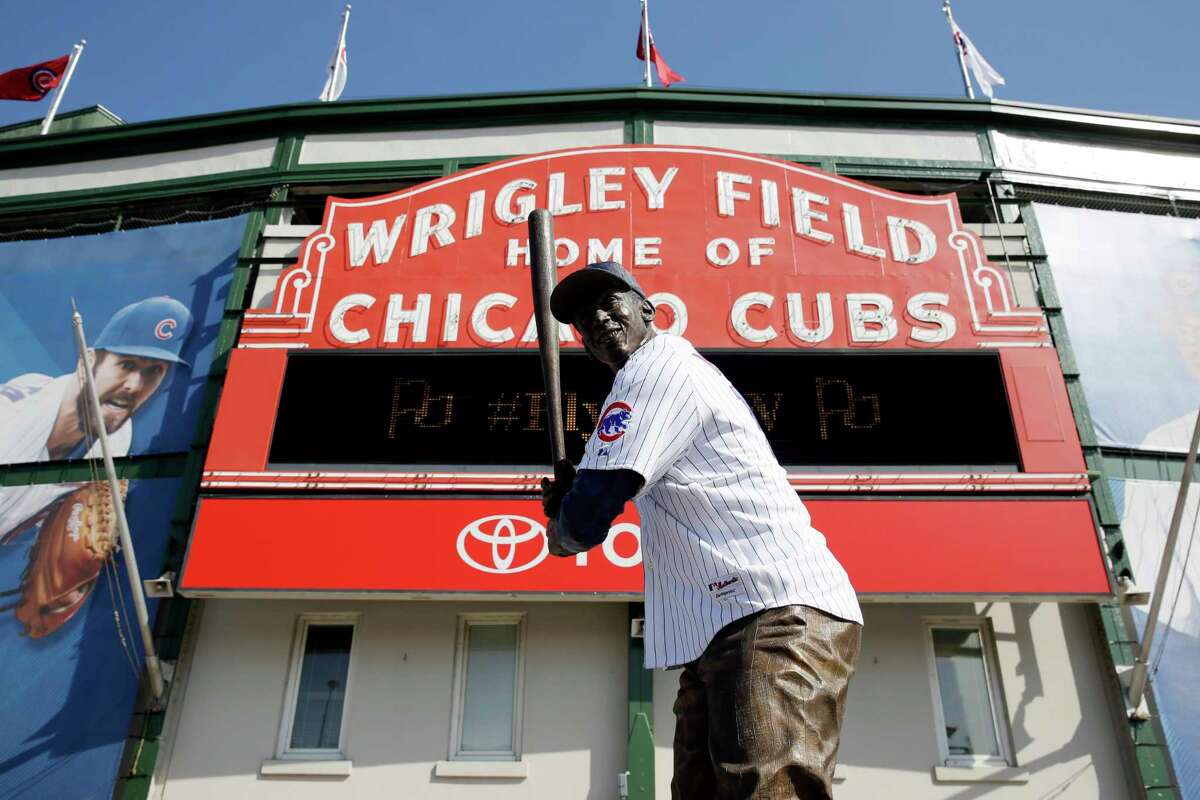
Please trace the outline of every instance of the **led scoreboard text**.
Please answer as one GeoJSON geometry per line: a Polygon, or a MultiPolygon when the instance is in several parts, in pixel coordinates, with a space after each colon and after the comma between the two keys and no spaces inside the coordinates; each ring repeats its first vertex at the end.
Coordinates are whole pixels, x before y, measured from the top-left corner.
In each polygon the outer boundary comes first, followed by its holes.
{"type": "MultiPolygon", "coordinates": [[[[538,466],[549,460],[545,399],[537,353],[298,353],[289,355],[268,461],[276,465],[481,467],[538,466]]],[[[758,353],[710,352],[704,354],[732,381],[756,416],[782,464],[798,468],[930,466],[1002,471],[1019,467],[1018,451],[998,356],[994,354],[938,353],[758,353]]],[[[569,456],[578,461],[613,380],[607,369],[579,354],[562,354],[564,424],[569,456]]]]}

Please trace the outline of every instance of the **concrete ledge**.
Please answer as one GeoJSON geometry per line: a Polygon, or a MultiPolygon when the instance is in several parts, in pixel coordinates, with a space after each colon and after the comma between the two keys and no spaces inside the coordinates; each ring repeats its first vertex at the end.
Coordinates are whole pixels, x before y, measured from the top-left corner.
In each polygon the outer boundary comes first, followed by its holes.
{"type": "Polygon", "coordinates": [[[969,767],[935,766],[933,770],[934,781],[938,783],[987,783],[1024,784],[1029,781],[1029,771],[1013,767],[1001,767],[985,766],[969,767]]]}
{"type": "Polygon", "coordinates": [[[434,777],[477,778],[495,778],[524,779],[528,777],[529,771],[529,762],[517,761],[440,761],[435,764],[434,777]]]}
{"type": "Polygon", "coordinates": [[[260,768],[260,774],[266,776],[332,776],[341,777],[350,776],[352,769],[352,761],[345,760],[266,759],[262,762],[260,768]]]}

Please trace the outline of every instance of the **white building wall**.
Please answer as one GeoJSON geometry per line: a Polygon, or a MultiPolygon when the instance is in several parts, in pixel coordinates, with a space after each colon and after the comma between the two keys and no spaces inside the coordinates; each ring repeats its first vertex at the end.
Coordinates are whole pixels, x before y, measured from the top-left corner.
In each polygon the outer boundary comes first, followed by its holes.
{"type": "Polygon", "coordinates": [[[529,154],[564,148],[619,144],[624,142],[624,122],[619,120],[548,125],[502,126],[462,129],[397,131],[364,133],[316,134],[304,137],[299,164],[347,163],[357,162],[456,158],[529,154]]]}
{"type": "MultiPolygon", "coordinates": [[[[863,650],[850,690],[835,790],[837,800],[947,800],[985,796],[1003,800],[1053,797],[1057,800],[1119,800],[1129,795],[1096,647],[1082,606],[1073,604],[866,604],[863,650]],[[994,632],[1017,769],[998,772],[990,769],[956,770],[953,781],[934,774],[940,765],[924,625],[927,616],[990,616],[994,632]]],[[[657,797],[668,798],[672,767],[671,744],[674,728],[672,709],[680,672],[656,672],[654,691],[657,797]]]]}
{"type": "Polygon", "coordinates": [[[10,197],[123,186],[151,182],[238,172],[269,167],[273,161],[276,139],[261,139],[217,146],[107,159],[0,170],[0,197],[10,197]]]}
{"type": "Polygon", "coordinates": [[[174,740],[164,745],[165,779],[157,787],[166,800],[225,798],[432,798],[439,800],[525,798],[606,800],[615,795],[617,773],[624,770],[627,729],[627,613],[625,604],[534,603],[227,601],[206,601],[183,696],[172,698],[179,715],[174,740]],[[523,759],[528,765],[528,778],[435,778],[435,765],[448,757],[457,614],[480,611],[526,611],[526,638],[523,759]],[[361,613],[352,656],[345,756],[353,762],[350,776],[262,776],[262,763],[274,757],[295,622],[299,614],[312,611],[361,613]]]}
{"type": "MultiPolygon", "coordinates": [[[[423,798],[614,798],[616,775],[625,769],[627,730],[627,625],[625,604],[539,603],[206,601],[182,698],[174,698],[175,734],[165,741],[155,797],[177,800],[196,798],[418,797],[423,798]],[[528,765],[528,778],[436,778],[435,764],[447,760],[457,614],[470,612],[515,610],[527,613],[523,762],[528,765]],[[259,772],[275,753],[296,616],[310,611],[361,613],[352,666],[345,751],[353,766],[350,776],[263,776],[259,772]]],[[[1095,642],[1083,606],[1052,604],[867,604],[863,651],[851,689],[836,786],[840,800],[932,800],[971,797],[1115,800],[1129,795],[1095,642]],[[987,616],[991,620],[1015,760],[1015,769],[941,770],[924,621],[929,617],[987,616]]],[[[656,672],[654,682],[657,797],[668,798],[672,767],[673,705],[679,672],[656,672]]]]}
{"type": "Polygon", "coordinates": [[[741,124],[657,120],[654,124],[654,143],[659,144],[705,146],[779,155],[796,155],[937,160],[976,162],[984,160],[977,133],[967,130],[941,130],[905,128],[797,125],[741,124]]]}
{"type": "Polygon", "coordinates": [[[1005,171],[1005,177],[1019,183],[1028,183],[1096,191],[1141,194],[1161,194],[1170,190],[1181,199],[1195,200],[1200,197],[1200,158],[1193,153],[1150,148],[1146,146],[1124,146],[1086,142],[1066,137],[1038,136],[996,129],[990,133],[996,164],[1005,171]]]}

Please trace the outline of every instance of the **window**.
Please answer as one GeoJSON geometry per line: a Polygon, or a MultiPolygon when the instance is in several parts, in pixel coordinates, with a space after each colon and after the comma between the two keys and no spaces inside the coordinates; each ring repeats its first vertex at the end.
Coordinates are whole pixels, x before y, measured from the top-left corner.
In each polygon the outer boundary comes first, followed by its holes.
{"type": "Polygon", "coordinates": [[[1006,710],[999,681],[995,650],[987,618],[927,619],[928,647],[938,740],[942,761],[947,766],[1007,765],[1012,762],[1006,710]]]}
{"type": "Polygon", "coordinates": [[[455,760],[516,761],[520,759],[521,713],[522,706],[524,631],[523,614],[498,613],[460,615],[458,626],[451,733],[450,757],[455,760]]]}
{"type": "Polygon", "coordinates": [[[298,620],[289,673],[285,708],[277,750],[278,758],[341,759],[349,692],[350,662],[357,615],[335,614],[305,614],[298,620]]]}

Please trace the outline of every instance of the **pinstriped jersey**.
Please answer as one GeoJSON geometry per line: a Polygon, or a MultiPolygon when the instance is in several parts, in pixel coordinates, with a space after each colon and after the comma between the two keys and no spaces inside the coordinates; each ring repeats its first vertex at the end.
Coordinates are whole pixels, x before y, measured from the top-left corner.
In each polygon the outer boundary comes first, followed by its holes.
{"type": "Polygon", "coordinates": [[[580,469],[631,469],[646,480],[634,501],[641,519],[641,542],[645,581],[646,635],[645,664],[649,668],[684,664],[698,658],[717,631],[728,623],[759,610],[794,604],[808,605],[861,624],[861,611],[845,570],[828,549],[824,536],[811,526],[809,513],[787,480],[753,412],[723,374],[680,337],[659,333],[634,352],[617,374],[596,428],[587,444],[580,469]]]}

